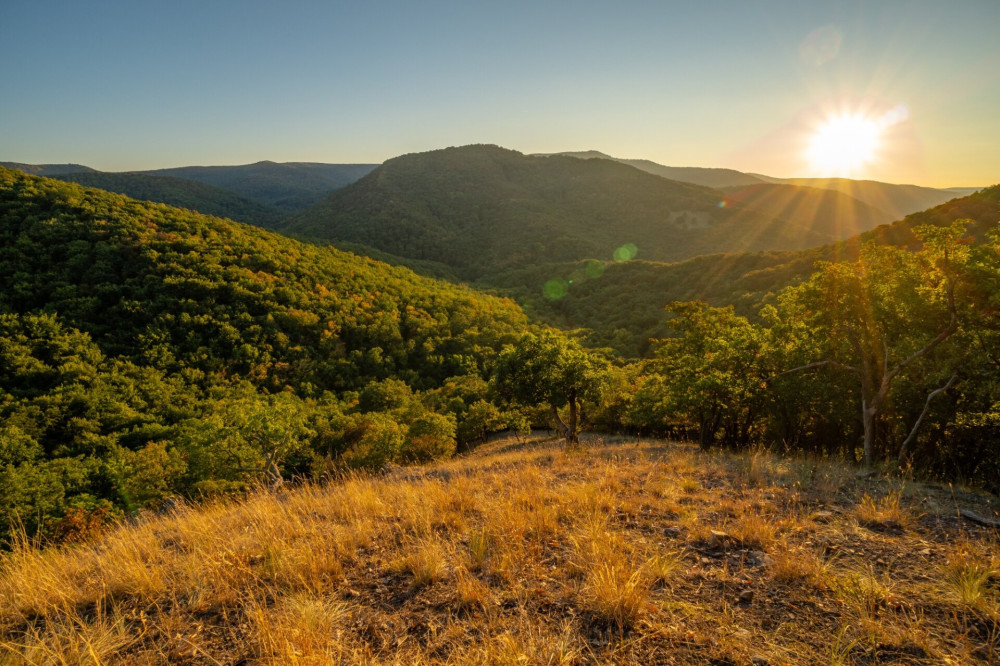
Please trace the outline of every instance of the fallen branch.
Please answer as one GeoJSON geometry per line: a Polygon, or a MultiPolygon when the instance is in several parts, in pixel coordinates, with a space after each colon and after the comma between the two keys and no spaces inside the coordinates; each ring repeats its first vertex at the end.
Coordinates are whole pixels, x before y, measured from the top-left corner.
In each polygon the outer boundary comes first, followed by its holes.
{"type": "Polygon", "coordinates": [[[1000,521],[995,520],[983,517],[967,509],[961,509],[959,513],[963,517],[973,522],[987,527],[1000,528],[1000,521]]]}

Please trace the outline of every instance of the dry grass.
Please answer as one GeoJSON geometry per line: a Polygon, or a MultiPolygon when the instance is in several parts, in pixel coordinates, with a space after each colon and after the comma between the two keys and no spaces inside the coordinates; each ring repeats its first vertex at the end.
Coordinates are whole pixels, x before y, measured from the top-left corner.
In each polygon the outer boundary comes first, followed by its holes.
{"type": "Polygon", "coordinates": [[[871,525],[877,524],[891,526],[908,526],[911,521],[911,516],[908,510],[902,505],[902,497],[903,493],[901,489],[888,491],[883,497],[876,498],[866,493],[855,508],[855,513],[859,521],[864,524],[871,525]]]}
{"type": "MultiPolygon", "coordinates": [[[[22,542],[0,557],[0,664],[329,664],[426,664],[749,663],[755,657],[777,664],[937,663],[998,663],[1000,657],[1000,547],[996,532],[957,519],[950,492],[910,483],[905,494],[827,461],[782,459],[762,450],[739,456],[702,453],[685,445],[592,439],[571,453],[552,442],[503,440],[467,458],[382,476],[349,478],[327,486],[307,486],[276,496],[265,493],[188,508],[109,531],[97,542],[41,550],[22,542]]],[[[994,499],[965,493],[956,500],[983,514],[995,513],[994,499]]]]}

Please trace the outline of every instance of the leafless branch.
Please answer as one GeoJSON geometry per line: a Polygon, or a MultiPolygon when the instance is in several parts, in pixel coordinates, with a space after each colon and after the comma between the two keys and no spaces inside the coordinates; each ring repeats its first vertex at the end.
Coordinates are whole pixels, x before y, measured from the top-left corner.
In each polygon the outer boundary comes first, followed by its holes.
{"type": "Polygon", "coordinates": [[[844,364],[831,360],[825,360],[810,363],[776,374],[764,380],[765,383],[769,383],[774,380],[786,375],[792,374],[797,372],[811,370],[827,366],[849,371],[860,374],[860,370],[856,367],[844,364]]]}
{"type": "Polygon", "coordinates": [[[958,381],[958,374],[953,374],[946,384],[930,392],[928,395],[921,413],[916,420],[910,432],[901,445],[897,461],[899,465],[903,464],[906,458],[909,446],[915,438],[920,426],[928,411],[932,400],[950,388],[958,381]]]}
{"type": "Polygon", "coordinates": [[[912,362],[926,355],[958,330],[958,319],[954,299],[954,283],[949,276],[947,289],[948,307],[950,314],[950,320],[947,326],[933,339],[923,347],[904,359],[890,371],[886,367],[885,383],[890,382],[912,362]]]}

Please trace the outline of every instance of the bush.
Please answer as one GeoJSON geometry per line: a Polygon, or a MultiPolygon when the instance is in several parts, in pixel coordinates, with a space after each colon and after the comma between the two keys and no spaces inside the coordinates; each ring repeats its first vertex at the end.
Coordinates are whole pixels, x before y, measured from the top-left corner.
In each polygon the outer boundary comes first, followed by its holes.
{"type": "Polygon", "coordinates": [[[384,414],[375,413],[358,414],[345,433],[345,441],[349,444],[342,457],[343,463],[350,468],[361,469],[379,469],[389,462],[396,459],[405,441],[406,428],[384,414]]]}
{"type": "Polygon", "coordinates": [[[456,449],[456,424],[453,417],[429,412],[414,420],[410,425],[407,437],[400,455],[400,460],[405,463],[422,463],[441,458],[446,458],[452,456],[456,449]]]}

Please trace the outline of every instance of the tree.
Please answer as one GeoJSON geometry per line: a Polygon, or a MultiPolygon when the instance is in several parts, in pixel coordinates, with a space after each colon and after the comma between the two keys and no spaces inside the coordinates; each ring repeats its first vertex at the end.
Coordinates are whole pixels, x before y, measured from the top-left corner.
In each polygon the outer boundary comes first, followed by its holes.
{"type": "MultiPolygon", "coordinates": [[[[803,285],[787,289],[781,299],[785,314],[806,322],[824,358],[790,369],[776,376],[830,366],[857,377],[861,400],[864,464],[869,467],[874,460],[880,422],[889,404],[892,388],[900,377],[913,370],[959,330],[959,321],[955,298],[955,289],[962,265],[968,259],[968,248],[961,242],[968,220],[961,220],[946,228],[920,227],[914,231],[924,244],[921,250],[912,252],[903,248],[866,244],[858,261],[820,264],[818,271],[803,285]]],[[[948,388],[955,380],[949,378],[943,385],[948,388]]]]}
{"type": "Polygon", "coordinates": [[[599,400],[607,380],[608,366],[606,361],[580,347],[577,342],[552,332],[544,332],[537,335],[530,333],[524,335],[516,345],[504,348],[497,361],[493,377],[496,390],[503,399],[531,406],[545,402],[549,407],[553,421],[569,444],[577,444],[582,402],[599,400]],[[567,404],[569,409],[568,423],[563,422],[558,411],[567,404]]]}
{"type": "Polygon", "coordinates": [[[425,463],[435,459],[452,457],[456,449],[456,422],[454,417],[450,415],[443,415],[432,412],[425,412],[409,424],[405,441],[400,452],[400,460],[405,463],[425,463]]]}
{"type": "Polygon", "coordinates": [[[736,315],[732,307],[714,308],[699,302],[674,302],[666,308],[674,316],[668,323],[677,336],[660,340],[656,350],[658,362],[655,366],[665,379],[663,383],[647,382],[641,403],[649,409],[657,402],[649,392],[657,389],[666,390],[667,395],[658,402],[665,403],[669,411],[686,418],[698,427],[700,446],[707,447],[715,442],[718,432],[722,430],[722,444],[729,446],[745,446],[750,442],[752,430],[762,415],[766,394],[764,381],[771,371],[768,359],[769,339],[768,330],[736,315]]]}

